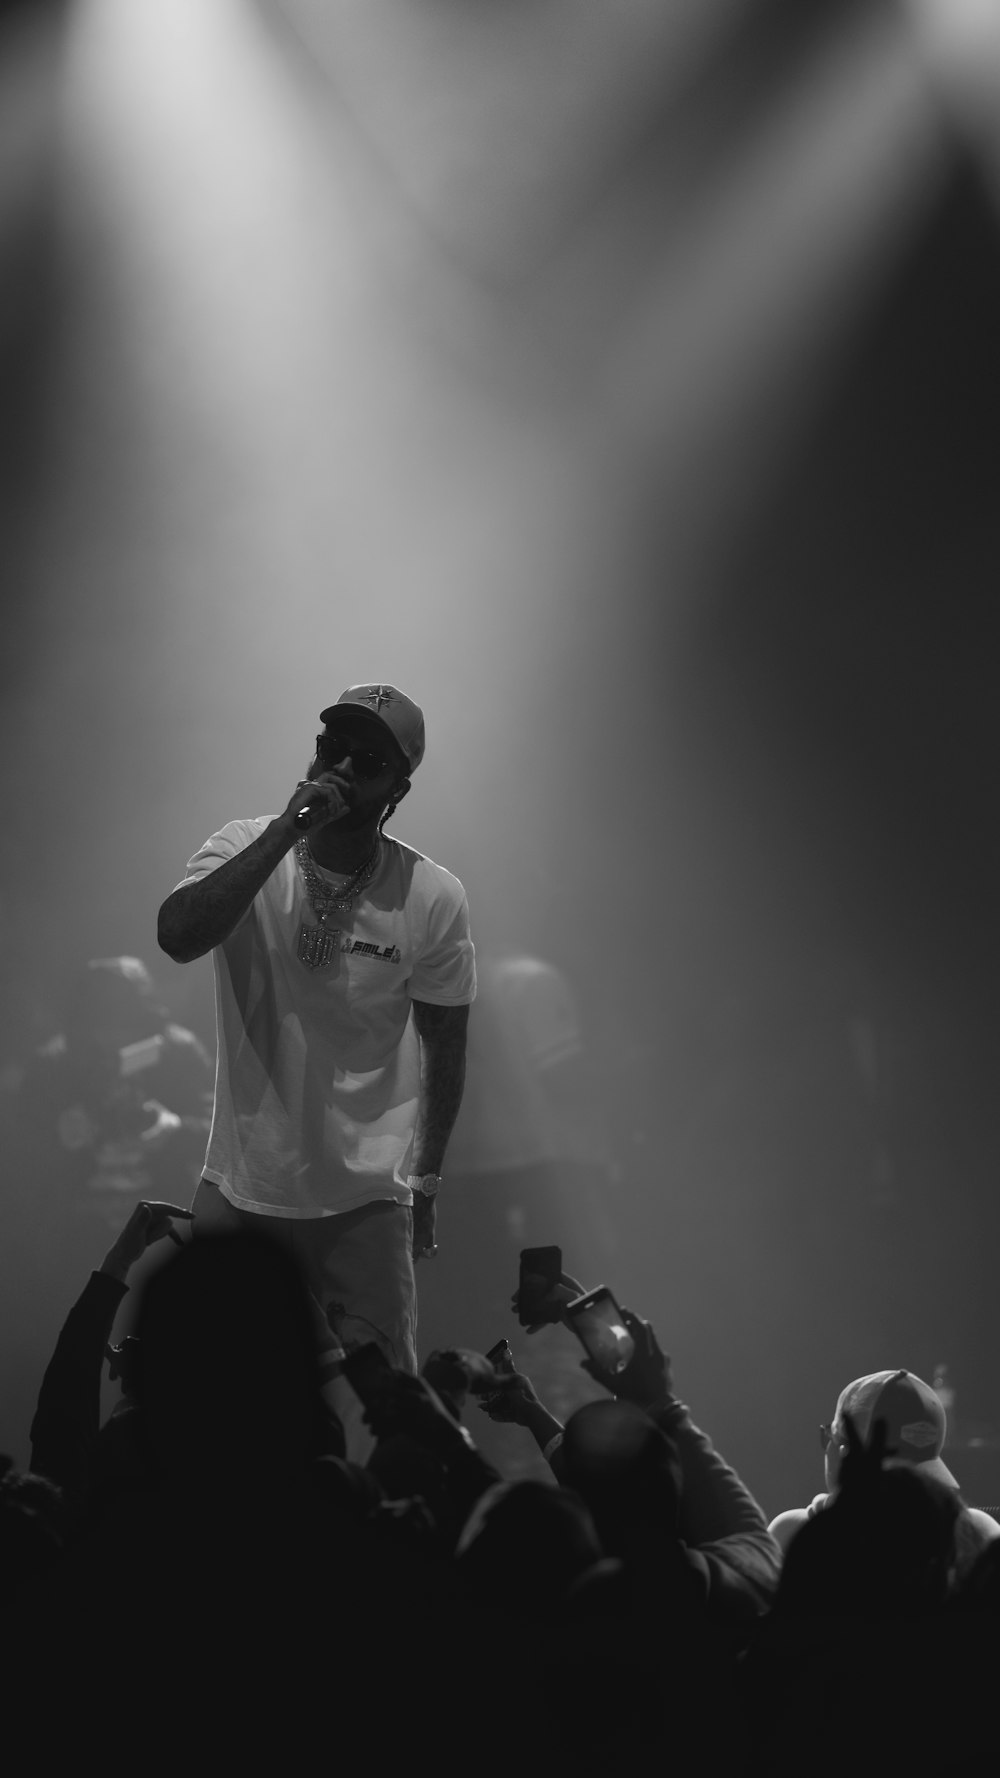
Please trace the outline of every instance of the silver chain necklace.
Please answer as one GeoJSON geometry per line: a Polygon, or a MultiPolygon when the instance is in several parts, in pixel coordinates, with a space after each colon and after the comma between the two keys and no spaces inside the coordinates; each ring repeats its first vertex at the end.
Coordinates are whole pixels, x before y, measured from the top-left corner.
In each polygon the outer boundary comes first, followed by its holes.
{"type": "Polygon", "coordinates": [[[296,858],[317,923],[313,925],[300,923],[297,946],[298,959],[311,969],[327,967],[338,950],[340,934],[337,928],[328,927],[326,923],[333,912],[348,913],[358,893],[374,873],[380,854],[381,834],[376,834],[373,850],[339,890],[323,882],[316,869],[304,835],[297,841],[295,847],[296,858]]]}

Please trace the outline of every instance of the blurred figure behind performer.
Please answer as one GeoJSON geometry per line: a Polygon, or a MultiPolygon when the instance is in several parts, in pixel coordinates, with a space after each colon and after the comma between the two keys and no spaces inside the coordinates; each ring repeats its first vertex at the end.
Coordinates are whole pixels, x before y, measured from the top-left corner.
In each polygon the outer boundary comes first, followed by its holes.
{"type": "Polygon", "coordinates": [[[209,1128],[214,1063],[198,1036],[172,1020],[146,964],[135,956],[95,958],[79,965],[68,978],[59,1031],[6,1066],[0,1115],[0,1204],[4,1236],[0,1248],[0,1448],[26,1462],[29,1426],[42,1375],[68,1302],[78,1290],[81,1258],[117,1236],[140,1200],[188,1197],[198,1177],[209,1128]]]}
{"type": "MultiPolygon", "coordinates": [[[[615,1175],[601,1084],[587,1051],[577,999],[565,974],[549,961],[513,948],[478,953],[477,1017],[470,1026],[465,1094],[449,1150],[452,1180],[450,1241],[424,1282],[418,1331],[421,1360],[433,1349],[459,1344],[484,1351],[505,1336],[562,1419],[598,1391],[579,1367],[583,1352],[575,1338],[562,1327],[548,1327],[527,1343],[511,1312],[511,1296],[517,1285],[519,1253],[526,1246],[564,1243],[568,1269],[590,1285],[611,1270],[615,1247],[612,1197],[615,1175]]],[[[522,1444],[509,1428],[497,1426],[484,1435],[490,1456],[509,1473],[531,1473],[515,1457],[522,1444]],[[503,1453],[490,1441],[499,1433],[503,1453]]]]}
{"type": "Polygon", "coordinates": [[[171,1021],[145,962],[135,956],[92,958],[77,971],[69,986],[63,1029],[44,1044],[29,1061],[16,1093],[17,1144],[28,1174],[21,1187],[30,1189],[45,1223],[100,1222],[113,1236],[121,1229],[139,1200],[175,1196],[197,1180],[210,1122],[213,1065],[208,1050],[193,1032],[171,1021]]]}

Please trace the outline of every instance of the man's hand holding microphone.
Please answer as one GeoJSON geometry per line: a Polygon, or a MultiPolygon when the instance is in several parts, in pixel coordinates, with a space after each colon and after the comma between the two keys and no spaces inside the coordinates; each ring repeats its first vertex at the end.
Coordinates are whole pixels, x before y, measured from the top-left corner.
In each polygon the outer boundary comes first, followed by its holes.
{"type": "Polygon", "coordinates": [[[162,949],[177,962],[191,962],[223,943],[246,913],[252,901],[282,858],[307,830],[317,831],[342,819],[350,813],[351,779],[338,768],[322,771],[317,778],[300,779],[282,814],[274,818],[260,836],[205,876],[183,883],[165,901],[158,916],[158,940],[162,949]]]}
{"type": "Polygon", "coordinates": [[[297,831],[303,832],[316,829],[340,818],[348,812],[349,804],[347,798],[348,780],[338,771],[324,771],[318,778],[300,780],[285,810],[285,816],[290,818],[297,831]]]}

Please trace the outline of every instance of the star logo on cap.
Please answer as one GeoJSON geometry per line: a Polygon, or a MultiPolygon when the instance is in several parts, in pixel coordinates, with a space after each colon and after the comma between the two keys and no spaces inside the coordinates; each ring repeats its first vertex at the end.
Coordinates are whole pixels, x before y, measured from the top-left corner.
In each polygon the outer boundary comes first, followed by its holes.
{"type": "Polygon", "coordinates": [[[392,701],[392,694],[388,687],[380,684],[370,688],[359,701],[373,706],[376,714],[380,712],[383,703],[388,703],[392,701]]]}

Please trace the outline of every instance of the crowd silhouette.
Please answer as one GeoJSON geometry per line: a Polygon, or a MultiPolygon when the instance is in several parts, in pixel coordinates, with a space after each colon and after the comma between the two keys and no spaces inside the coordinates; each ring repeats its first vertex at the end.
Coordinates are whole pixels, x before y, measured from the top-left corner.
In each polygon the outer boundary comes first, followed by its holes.
{"type": "MultiPolygon", "coordinates": [[[[147,1766],[209,1760],[289,1769],[319,1759],[333,1772],[361,1755],[376,1772],[397,1759],[477,1771],[543,1771],[568,1761],[640,1758],[677,1772],[978,1771],[992,1736],[991,1670],[1000,1619],[1000,1524],[991,1512],[971,1509],[949,1473],[901,1456],[892,1417],[842,1411],[831,1431],[841,1450],[832,1485],[795,1526],[770,1529],[763,1510],[678,1397],[668,1360],[647,1320],[623,1309],[633,1352],[617,1373],[582,1359],[602,1393],[559,1423],[522,1369],[460,1346],[434,1352],[414,1377],[357,1348],[341,1364],[362,1405],[372,1448],[358,1460],[331,1401],[315,1306],[289,1252],[254,1232],[190,1234],[190,1213],[171,1203],[141,1201],[70,1309],[38,1392],[28,1472],[6,1463],[0,1505],[8,1733],[27,1733],[35,1760],[65,1759],[113,1742],[147,1766]],[[508,1478],[476,1446],[481,1416],[516,1424],[546,1457],[548,1480],[508,1478]],[[138,1261],[144,1260],[133,1335],[112,1346],[114,1323],[138,1261]],[[102,1422],[102,1376],[109,1360],[122,1393],[102,1422]]],[[[512,1309],[521,1328],[563,1320],[581,1281],[528,1274],[513,1280],[512,1309]]]]}

